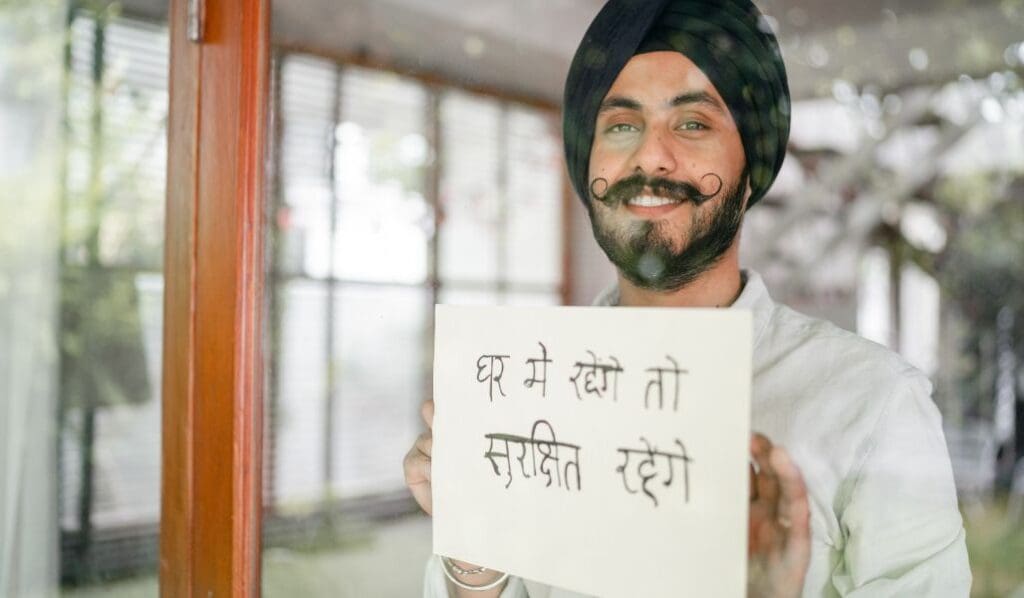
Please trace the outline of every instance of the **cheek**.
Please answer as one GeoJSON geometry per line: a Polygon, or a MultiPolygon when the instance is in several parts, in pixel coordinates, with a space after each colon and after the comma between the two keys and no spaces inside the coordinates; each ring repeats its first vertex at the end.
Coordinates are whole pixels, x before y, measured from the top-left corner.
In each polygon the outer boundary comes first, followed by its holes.
{"type": "Polygon", "coordinates": [[[694,153],[687,162],[691,173],[698,177],[708,173],[714,173],[725,178],[733,176],[733,172],[739,172],[743,165],[744,157],[742,145],[735,146],[730,143],[716,142],[704,146],[694,153]]]}
{"type": "Polygon", "coordinates": [[[591,154],[588,169],[588,181],[592,181],[598,178],[608,178],[611,169],[608,163],[607,157],[599,150],[594,149],[591,154]]]}
{"type": "Polygon", "coordinates": [[[631,148],[627,145],[618,145],[606,143],[595,143],[590,155],[589,164],[589,182],[601,177],[607,180],[619,177],[629,161],[631,154],[631,148]]]}
{"type": "Polygon", "coordinates": [[[745,155],[742,142],[737,132],[732,131],[730,135],[719,143],[716,149],[716,153],[720,156],[722,161],[730,166],[730,170],[741,168],[745,160],[745,155]]]}

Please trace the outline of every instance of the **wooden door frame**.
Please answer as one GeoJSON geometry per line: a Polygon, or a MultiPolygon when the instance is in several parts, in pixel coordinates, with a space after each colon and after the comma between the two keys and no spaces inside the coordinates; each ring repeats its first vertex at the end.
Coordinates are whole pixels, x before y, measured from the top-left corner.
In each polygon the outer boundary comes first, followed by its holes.
{"type": "Polygon", "coordinates": [[[162,397],[162,477],[160,539],[160,586],[162,597],[258,596],[260,592],[262,421],[262,339],[264,204],[270,72],[270,0],[192,0],[202,11],[199,42],[188,39],[188,0],[171,0],[169,14],[171,48],[162,397]]]}

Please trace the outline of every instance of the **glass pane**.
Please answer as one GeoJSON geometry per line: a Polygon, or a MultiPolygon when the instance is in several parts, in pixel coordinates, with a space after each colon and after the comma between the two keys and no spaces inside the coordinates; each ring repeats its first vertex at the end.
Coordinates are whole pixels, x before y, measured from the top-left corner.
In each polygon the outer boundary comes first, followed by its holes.
{"type": "Polygon", "coordinates": [[[553,115],[526,108],[512,108],[508,116],[508,163],[507,278],[510,283],[537,283],[558,286],[562,281],[563,255],[563,169],[562,146],[553,115]]]}
{"type": "Polygon", "coordinates": [[[335,187],[338,199],[335,276],[351,280],[414,283],[426,282],[428,263],[428,240],[433,228],[433,216],[424,196],[424,172],[432,153],[426,135],[427,94],[423,86],[389,73],[349,67],[342,77],[341,121],[337,128],[337,150],[335,154],[335,187]]]}
{"type": "Polygon", "coordinates": [[[440,111],[442,138],[439,231],[439,268],[441,281],[497,281],[499,274],[499,254],[502,213],[502,174],[500,137],[503,124],[502,112],[498,101],[451,90],[443,95],[440,111]]]}
{"type": "Polygon", "coordinates": [[[71,61],[69,74],[67,195],[62,275],[61,375],[61,469],[62,525],[69,525],[61,536],[61,575],[75,584],[124,576],[128,572],[155,571],[160,498],[160,384],[163,290],[162,272],[166,149],[168,34],[164,24],[79,13],[71,22],[71,61]]]}
{"type": "Polygon", "coordinates": [[[71,24],[71,58],[68,88],[68,192],[65,254],[71,263],[84,263],[93,258],[107,265],[122,265],[159,269],[162,262],[166,151],[168,40],[166,27],[138,21],[110,20],[98,28],[95,18],[79,15],[71,24]],[[97,87],[95,66],[102,78],[97,87]]]}
{"type": "Polygon", "coordinates": [[[316,277],[325,277],[330,273],[331,215],[332,193],[331,170],[337,94],[337,67],[326,60],[297,55],[287,55],[281,60],[278,98],[281,132],[277,152],[279,178],[276,184],[280,197],[274,221],[277,231],[275,267],[281,272],[300,273],[316,277]]]}
{"type": "Polygon", "coordinates": [[[100,248],[102,261],[111,264],[135,264],[157,269],[162,265],[164,212],[168,95],[167,83],[169,42],[165,26],[146,23],[112,21],[106,32],[105,46],[109,95],[105,99],[103,177],[109,194],[105,201],[100,248]]]}
{"type": "MultiPolygon", "coordinates": [[[[295,454],[272,479],[274,497],[302,496],[292,511],[282,505],[269,520],[264,592],[270,595],[421,596],[423,557],[429,552],[429,524],[403,489],[398,466],[404,446],[419,429],[415,407],[429,389],[431,304],[554,305],[565,295],[589,299],[594,281],[581,270],[565,289],[563,268],[602,254],[588,238],[566,240],[566,230],[586,230],[586,217],[566,186],[558,114],[566,65],[601,2],[471,2],[398,0],[338,2],[333,13],[322,2],[275,2],[275,34],[283,47],[306,49],[320,58],[286,55],[313,67],[308,78],[282,75],[282,111],[303,101],[316,126],[300,139],[284,113],[279,161],[281,249],[273,259],[282,296],[307,287],[310,299],[279,304],[289,322],[276,341],[281,412],[272,414],[277,455],[295,454]],[[385,513],[388,525],[366,524],[359,543],[345,526],[385,513]]],[[[977,595],[1016,595],[1024,585],[1019,555],[1021,525],[1012,515],[1024,502],[1024,430],[1020,408],[1024,297],[1021,278],[1022,180],[1024,99],[1019,1],[968,3],[789,3],[763,20],[778,31],[789,74],[793,122],[781,177],[744,222],[743,266],[761,273],[775,299],[887,343],[932,375],[962,498],[977,595]],[[935,213],[933,230],[912,230],[908,203],[922,203],[935,213]]],[[[89,161],[79,160],[68,171],[88,182],[89,161]]]]}
{"type": "Polygon", "coordinates": [[[505,295],[505,304],[516,306],[556,306],[562,304],[562,297],[556,292],[520,292],[510,292],[505,295]]]}
{"type": "Polygon", "coordinates": [[[270,371],[272,393],[269,413],[265,492],[273,508],[265,523],[264,595],[332,595],[366,587],[350,595],[406,595],[420,593],[422,567],[429,552],[429,525],[410,500],[400,462],[422,428],[418,410],[430,390],[432,301],[438,284],[441,301],[497,304],[509,236],[526,245],[529,226],[525,215],[511,223],[502,198],[514,171],[517,192],[531,196],[522,209],[540,211],[549,220],[533,253],[518,256],[524,292],[506,295],[508,300],[531,304],[556,304],[561,276],[561,210],[558,148],[551,145],[550,117],[523,107],[508,112],[501,101],[448,88],[433,89],[419,80],[289,52],[280,59],[278,102],[282,126],[277,148],[278,178],[277,249],[272,259],[270,371]],[[349,545],[354,536],[341,523],[384,513],[398,518],[392,524],[367,526],[373,544],[358,549],[349,545]],[[367,559],[408,563],[409,570],[381,578],[372,569],[355,565],[367,559]],[[315,556],[297,558],[294,549],[319,548],[315,556]],[[436,224],[437,272],[430,270],[436,224]],[[438,133],[442,155],[436,158],[431,141],[438,133]],[[541,259],[553,262],[532,270],[527,262],[541,259]],[[517,141],[507,136],[511,125],[519,128],[517,141]],[[440,206],[435,219],[432,184],[440,206]],[[541,174],[530,181],[531,168],[541,174]]]}
{"type": "Polygon", "coordinates": [[[326,489],[324,463],[324,419],[327,388],[328,340],[324,324],[327,320],[327,284],[318,281],[298,280],[281,284],[274,298],[274,322],[276,343],[272,346],[272,389],[269,429],[273,431],[272,443],[265,447],[269,480],[265,481],[276,514],[307,510],[311,504],[322,499],[326,489]]]}
{"type": "Polygon", "coordinates": [[[271,313],[272,350],[267,354],[272,383],[267,427],[273,434],[265,446],[265,493],[272,506],[264,520],[264,596],[382,595],[405,595],[422,580],[422,564],[429,553],[429,522],[419,516],[368,525],[367,517],[409,514],[401,462],[422,426],[417,412],[429,382],[428,329],[430,313],[430,291],[424,287],[354,285],[318,280],[289,280],[275,284],[271,313]],[[409,568],[381,578],[366,567],[378,562],[409,568]]]}
{"type": "Polygon", "coordinates": [[[0,210],[6,215],[0,236],[0,418],[0,482],[0,596],[108,595],[109,585],[121,577],[140,576],[136,591],[148,595],[156,594],[157,541],[160,511],[161,387],[166,138],[168,106],[168,32],[157,11],[152,20],[121,18],[115,5],[96,13],[80,3],[55,1],[0,4],[0,210]]]}
{"type": "Polygon", "coordinates": [[[525,305],[538,306],[562,304],[561,295],[556,291],[533,291],[517,290],[505,291],[446,287],[441,289],[438,298],[438,303],[453,305],[525,305]]]}
{"type": "MultiPolygon", "coordinates": [[[[163,277],[158,274],[143,274],[134,277],[136,309],[127,318],[138,321],[139,331],[132,330],[126,347],[116,349],[111,345],[103,359],[108,364],[107,381],[116,381],[121,390],[120,403],[113,403],[96,413],[96,459],[93,472],[95,488],[93,523],[98,529],[111,529],[120,526],[149,525],[159,520],[161,443],[160,405],[163,298],[163,277]]],[[[116,325],[108,320],[106,326],[116,325]]]]}
{"type": "Polygon", "coordinates": [[[401,468],[402,458],[422,428],[418,412],[429,383],[430,284],[428,274],[434,216],[427,200],[427,172],[436,163],[428,140],[430,96],[423,83],[390,73],[350,66],[291,52],[279,60],[278,108],[281,125],[275,151],[278,168],[275,245],[268,280],[270,350],[266,356],[270,376],[264,490],[270,509],[264,521],[264,596],[406,595],[422,581],[422,562],[429,553],[429,522],[420,516],[369,525],[368,518],[412,514],[401,468]],[[406,563],[408,569],[381,577],[367,572],[366,562],[406,563]]]}
{"type": "Polygon", "coordinates": [[[404,476],[399,464],[420,431],[419,405],[428,393],[430,361],[427,352],[430,340],[426,336],[431,307],[428,293],[422,288],[359,287],[343,287],[336,298],[335,341],[338,352],[333,363],[337,381],[334,435],[332,439],[334,465],[332,469],[334,494],[343,497],[405,493],[404,476]]]}
{"type": "Polygon", "coordinates": [[[477,290],[443,287],[439,294],[438,303],[442,304],[459,305],[498,305],[500,294],[494,290],[477,290]]]}

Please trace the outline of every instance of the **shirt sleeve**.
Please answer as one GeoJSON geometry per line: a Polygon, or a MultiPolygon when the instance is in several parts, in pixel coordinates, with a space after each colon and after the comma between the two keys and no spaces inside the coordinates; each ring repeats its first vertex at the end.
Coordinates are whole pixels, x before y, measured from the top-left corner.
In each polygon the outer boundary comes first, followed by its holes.
{"type": "Polygon", "coordinates": [[[895,392],[881,417],[862,463],[852,479],[852,490],[839,518],[845,540],[842,556],[832,575],[832,583],[841,596],[883,598],[891,596],[964,597],[969,596],[971,579],[962,520],[958,508],[949,455],[942,430],[941,417],[930,397],[931,384],[922,377],[911,380],[895,392]]]}
{"type": "MultiPolygon", "coordinates": [[[[447,586],[447,580],[438,558],[432,555],[427,561],[425,569],[423,598],[449,598],[447,586]]],[[[506,585],[499,598],[530,598],[522,581],[519,577],[510,576],[506,585]]]]}

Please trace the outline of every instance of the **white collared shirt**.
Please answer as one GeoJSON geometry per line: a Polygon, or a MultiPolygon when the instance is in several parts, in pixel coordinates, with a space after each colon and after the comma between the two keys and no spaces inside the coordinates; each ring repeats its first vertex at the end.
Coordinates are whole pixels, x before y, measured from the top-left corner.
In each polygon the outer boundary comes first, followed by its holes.
{"type": "MultiPolygon", "coordinates": [[[[752,310],[754,330],[752,428],[788,450],[804,476],[810,500],[812,543],[804,597],[961,597],[969,595],[971,579],[964,534],[939,413],[931,399],[931,382],[892,351],[824,321],[811,318],[773,302],[759,274],[746,271],[744,289],[731,307],[752,310]]],[[[580,594],[512,577],[500,598],[583,598],[580,594]]],[[[429,561],[426,573],[423,598],[447,597],[445,578],[435,558],[429,561]]],[[[617,306],[618,288],[611,288],[599,297],[594,305],[617,306]]]]}

